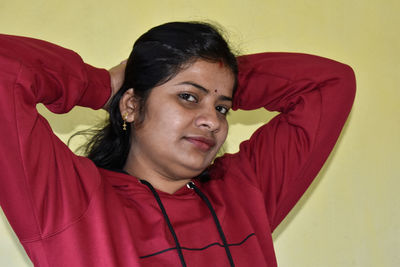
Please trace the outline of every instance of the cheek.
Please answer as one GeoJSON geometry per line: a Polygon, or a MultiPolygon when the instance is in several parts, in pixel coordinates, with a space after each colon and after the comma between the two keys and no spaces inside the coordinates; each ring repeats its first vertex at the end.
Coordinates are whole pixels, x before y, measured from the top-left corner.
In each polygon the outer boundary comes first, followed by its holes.
{"type": "Polygon", "coordinates": [[[157,107],[157,105],[151,107],[151,111],[149,108],[147,130],[152,130],[157,132],[159,134],[163,134],[164,136],[168,133],[169,136],[174,136],[180,133],[190,122],[190,117],[188,112],[180,109],[178,105],[174,104],[164,103],[160,103],[157,107]]]}
{"type": "Polygon", "coordinates": [[[229,125],[226,120],[222,123],[221,122],[221,126],[218,136],[218,140],[221,144],[222,145],[225,141],[226,140],[229,129],[229,125]]]}

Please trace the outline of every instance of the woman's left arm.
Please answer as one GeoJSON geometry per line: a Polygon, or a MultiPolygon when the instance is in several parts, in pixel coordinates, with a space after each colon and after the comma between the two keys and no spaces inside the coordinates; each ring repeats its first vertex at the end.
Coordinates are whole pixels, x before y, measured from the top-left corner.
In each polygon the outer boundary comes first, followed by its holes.
{"type": "Polygon", "coordinates": [[[240,145],[240,152],[232,157],[239,160],[236,168],[263,192],[266,207],[272,230],[279,224],[302,195],[320,170],[336,142],[350,111],[355,95],[355,77],[352,69],[348,66],[332,60],[312,55],[292,53],[263,53],[239,57],[239,87],[234,99],[233,109],[241,109],[248,110],[263,107],[271,111],[281,112],[268,123],[256,131],[251,138],[240,145]]]}

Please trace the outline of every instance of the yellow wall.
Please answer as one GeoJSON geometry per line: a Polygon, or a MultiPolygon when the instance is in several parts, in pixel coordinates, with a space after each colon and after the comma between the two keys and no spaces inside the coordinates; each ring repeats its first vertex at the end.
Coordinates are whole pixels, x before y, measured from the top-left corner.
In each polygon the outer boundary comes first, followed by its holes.
{"type": "MultiPolygon", "coordinates": [[[[348,63],[356,70],[358,89],[355,105],[339,144],[315,183],[289,216],[274,234],[278,260],[283,267],[391,266],[400,266],[400,196],[400,154],[400,118],[399,106],[400,92],[400,22],[399,18],[400,4],[399,0],[323,0],[319,1],[305,0],[292,1],[276,0],[159,0],[133,1],[77,0],[29,1],[0,1],[0,32],[32,36],[52,41],[75,50],[88,62],[97,66],[110,67],[126,57],[134,40],[148,28],[167,21],[209,19],[219,23],[228,29],[232,42],[245,53],[264,51],[298,51],[323,55],[348,63]]],[[[57,134],[64,139],[79,127],[87,127],[104,113],[87,112],[80,109],[62,117],[45,113],[57,134]]],[[[255,111],[250,113],[236,113],[231,116],[231,131],[227,144],[227,151],[236,151],[238,142],[249,135],[263,119],[267,112],[255,111]]],[[[0,224],[0,266],[30,266],[4,218],[0,224]]]]}

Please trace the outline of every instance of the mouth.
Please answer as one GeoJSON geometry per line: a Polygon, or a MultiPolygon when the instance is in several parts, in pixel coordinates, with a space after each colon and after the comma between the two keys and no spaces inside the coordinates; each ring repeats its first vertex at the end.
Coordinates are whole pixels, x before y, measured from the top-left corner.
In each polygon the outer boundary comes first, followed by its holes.
{"type": "Polygon", "coordinates": [[[198,149],[204,152],[206,152],[212,149],[215,145],[216,144],[214,140],[212,139],[207,138],[203,137],[199,137],[195,136],[196,137],[185,137],[185,139],[195,146],[198,149]]]}

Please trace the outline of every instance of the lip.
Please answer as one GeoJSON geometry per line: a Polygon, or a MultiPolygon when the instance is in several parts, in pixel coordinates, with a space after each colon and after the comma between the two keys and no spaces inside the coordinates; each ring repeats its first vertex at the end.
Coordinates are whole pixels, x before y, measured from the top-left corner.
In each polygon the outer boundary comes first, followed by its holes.
{"type": "Polygon", "coordinates": [[[195,146],[195,147],[204,152],[206,152],[208,151],[215,146],[216,142],[212,139],[200,136],[190,136],[184,138],[195,146]]]}

